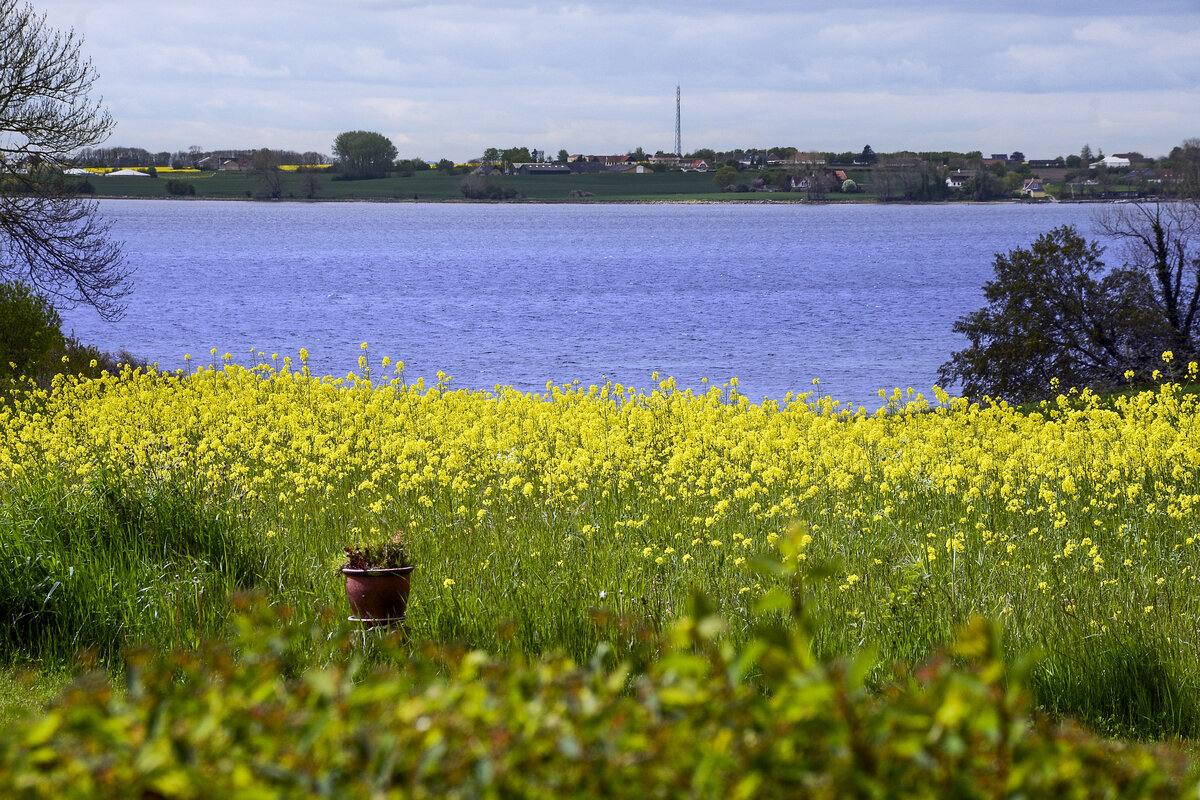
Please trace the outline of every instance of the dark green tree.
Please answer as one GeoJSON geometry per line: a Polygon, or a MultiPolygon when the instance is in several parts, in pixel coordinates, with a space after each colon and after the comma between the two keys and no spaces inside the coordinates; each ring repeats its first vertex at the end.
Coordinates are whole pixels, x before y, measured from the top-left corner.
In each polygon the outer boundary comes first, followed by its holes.
{"type": "Polygon", "coordinates": [[[31,287],[19,281],[0,281],[0,389],[11,378],[23,375],[34,377],[48,369],[51,356],[63,346],[64,338],[61,332],[61,318],[49,300],[35,292],[31,287]]]}
{"type": "Polygon", "coordinates": [[[348,131],[338,135],[334,141],[333,152],[345,176],[352,179],[385,177],[390,173],[398,151],[388,138],[376,132],[360,131],[348,131]]]}
{"type": "Polygon", "coordinates": [[[716,172],[713,178],[713,184],[718,190],[725,191],[738,182],[738,169],[727,165],[719,168],[716,172]]]}
{"type": "Polygon", "coordinates": [[[280,167],[280,159],[278,153],[267,148],[262,148],[254,151],[252,156],[253,174],[256,186],[252,195],[257,199],[281,199],[283,192],[283,173],[280,167]]]}
{"type": "Polygon", "coordinates": [[[520,163],[528,163],[534,160],[528,147],[513,147],[505,150],[501,153],[501,159],[505,164],[520,163]]]}
{"type": "Polygon", "coordinates": [[[1107,270],[1101,259],[1101,248],[1080,236],[1072,226],[1062,226],[1040,236],[1030,248],[1018,248],[994,257],[994,278],[983,286],[987,307],[956,320],[953,330],[966,336],[971,346],[955,353],[939,370],[939,380],[947,387],[959,384],[964,394],[971,397],[989,396],[1017,402],[1054,394],[1054,379],[1062,386],[1115,386],[1122,382],[1125,371],[1144,369],[1160,355],[1163,338],[1161,320],[1154,310],[1153,290],[1143,271],[1127,268],[1107,270]]]}

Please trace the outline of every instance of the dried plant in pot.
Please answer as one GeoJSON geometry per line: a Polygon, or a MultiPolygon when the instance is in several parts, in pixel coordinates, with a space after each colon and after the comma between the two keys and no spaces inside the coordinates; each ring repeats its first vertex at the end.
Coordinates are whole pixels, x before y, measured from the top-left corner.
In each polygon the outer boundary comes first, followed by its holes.
{"type": "Polygon", "coordinates": [[[405,620],[410,587],[411,572],[415,569],[404,534],[400,532],[386,540],[346,547],[347,564],[340,570],[345,577],[347,597],[353,613],[349,620],[369,626],[389,625],[405,620]]]}

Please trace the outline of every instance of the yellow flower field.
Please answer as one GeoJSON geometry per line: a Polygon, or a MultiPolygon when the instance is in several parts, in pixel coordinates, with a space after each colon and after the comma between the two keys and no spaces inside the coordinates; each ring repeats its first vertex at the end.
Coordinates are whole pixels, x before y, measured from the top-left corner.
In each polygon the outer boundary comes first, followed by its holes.
{"type": "Polygon", "coordinates": [[[0,411],[0,486],[38,486],[50,476],[85,493],[105,474],[138,488],[168,483],[198,486],[211,502],[236,508],[237,521],[279,561],[280,592],[300,573],[326,602],[337,602],[337,555],[345,543],[403,528],[420,563],[411,623],[420,632],[503,647],[505,622],[515,622],[517,644],[535,649],[557,646],[585,654],[602,633],[587,614],[594,606],[665,622],[681,611],[694,586],[706,590],[736,622],[777,577],[758,568],[758,556],[795,558],[814,571],[808,590],[811,612],[823,621],[817,647],[843,653],[871,643],[890,659],[917,660],[976,611],[1002,620],[1014,649],[1043,648],[1050,672],[1095,656],[1095,648],[1135,639],[1191,688],[1200,672],[1189,646],[1199,614],[1200,419],[1196,397],[1174,383],[1128,397],[1101,399],[1084,390],[1032,409],[966,404],[934,389],[935,401],[897,389],[879,414],[847,409],[816,395],[754,405],[728,385],[698,395],[665,381],[650,391],[609,384],[548,386],[543,393],[455,391],[443,374],[435,385],[404,383],[402,365],[370,365],[364,354],[358,371],[341,379],[317,378],[276,355],[249,369],[225,362],[183,374],[131,373],[94,380],[61,379],[50,392],[24,391],[0,411]]]}

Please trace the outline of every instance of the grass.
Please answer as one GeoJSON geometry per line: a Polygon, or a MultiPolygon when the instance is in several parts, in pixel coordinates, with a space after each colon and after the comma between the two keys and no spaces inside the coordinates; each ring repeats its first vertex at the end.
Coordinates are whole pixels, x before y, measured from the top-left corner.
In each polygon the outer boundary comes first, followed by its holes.
{"type": "Polygon", "coordinates": [[[700,396],[672,388],[556,387],[542,394],[474,393],[386,378],[390,364],[368,364],[366,353],[359,372],[339,381],[311,378],[303,365],[266,361],[252,370],[217,363],[185,375],[133,373],[94,380],[62,379],[51,393],[18,387],[0,413],[0,601],[11,624],[0,633],[0,653],[11,663],[65,664],[86,647],[108,664],[131,641],[166,651],[220,633],[230,616],[230,595],[251,588],[308,620],[344,603],[337,567],[343,545],[404,529],[418,562],[410,611],[413,641],[462,642],[498,653],[561,650],[584,662],[602,643],[621,655],[639,652],[638,635],[621,618],[661,631],[682,615],[699,587],[728,621],[728,641],[743,644],[759,621],[758,600],[782,585],[771,559],[797,567],[806,582],[815,653],[826,659],[875,649],[883,681],[894,664],[914,666],[953,640],[955,629],[978,614],[1000,621],[1007,655],[1042,654],[1029,682],[1042,706],[1127,736],[1200,735],[1200,660],[1191,644],[1200,607],[1197,472],[1200,468],[1200,400],[1173,384],[1115,400],[1079,393],[1026,409],[894,396],[880,416],[844,409],[825,397],[753,406],[730,385],[700,396]]]}
{"type": "MultiPolygon", "coordinates": [[[[770,199],[779,202],[795,202],[804,199],[803,193],[720,193],[713,187],[712,173],[664,172],[644,175],[598,174],[531,176],[505,176],[496,180],[521,192],[527,200],[548,202],[621,201],[666,201],[683,199],[713,201],[770,199]],[[571,198],[571,191],[588,192],[595,196],[588,198],[571,198]]],[[[335,180],[331,174],[317,173],[320,186],[315,198],[321,200],[387,200],[462,201],[461,175],[444,175],[431,170],[416,173],[409,177],[392,176],[388,178],[350,181],[335,180]]],[[[196,198],[227,199],[249,199],[257,186],[254,176],[231,172],[171,173],[169,179],[191,182],[196,188],[196,198]]],[[[99,197],[169,197],[165,187],[166,179],[93,176],[90,180],[99,197]]],[[[300,199],[306,196],[301,173],[285,173],[282,177],[283,199],[300,199]]],[[[863,199],[866,195],[831,195],[830,199],[863,199]]]]}

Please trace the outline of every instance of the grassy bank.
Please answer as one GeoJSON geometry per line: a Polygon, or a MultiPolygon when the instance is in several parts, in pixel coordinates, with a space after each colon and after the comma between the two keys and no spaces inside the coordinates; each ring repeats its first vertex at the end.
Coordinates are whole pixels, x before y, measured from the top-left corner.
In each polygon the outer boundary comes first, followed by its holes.
{"type": "MultiPolygon", "coordinates": [[[[788,202],[804,200],[804,193],[720,193],[713,186],[711,173],[664,172],[649,174],[595,174],[498,177],[494,180],[505,186],[513,187],[527,199],[548,202],[691,200],[770,200],[788,202]],[[591,197],[572,197],[572,191],[589,193],[591,197]]],[[[316,200],[410,200],[435,201],[464,200],[460,187],[463,175],[443,175],[432,170],[414,173],[410,178],[394,175],[388,178],[350,181],[334,180],[333,174],[315,173],[319,186],[315,193],[316,200]]],[[[168,178],[194,186],[196,198],[225,199],[249,199],[258,185],[254,176],[232,172],[203,172],[199,173],[171,173],[168,178]]],[[[150,178],[93,176],[89,179],[99,197],[170,197],[166,188],[167,177],[150,178]]],[[[303,173],[286,172],[281,175],[283,199],[302,199],[308,196],[303,173]]],[[[830,195],[834,199],[864,199],[865,195],[830,195]]]]}
{"type": "Polygon", "coordinates": [[[1029,411],[893,396],[888,414],[849,413],[826,398],[753,406],[730,386],[700,397],[665,384],[645,393],[621,387],[551,387],[539,395],[475,393],[402,382],[390,364],[367,363],[357,375],[323,381],[278,360],[249,370],[219,363],[183,376],[148,373],[60,382],[52,393],[17,390],[0,411],[0,596],[11,624],[0,633],[4,658],[62,662],[83,646],[110,660],[129,641],[187,647],[227,623],[230,593],[251,588],[309,618],[344,602],[337,568],[342,545],[399,528],[409,532],[418,564],[410,613],[414,640],[461,641],[499,653],[560,650],[584,660],[604,641],[620,655],[640,646],[618,618],[640,620],[652,631],[671,625],[699,586],[728,621],[730,642],[746,642],[756,622],[755,604],[782,580],[756,566],[761,557],[783,558],[808,576],[814,652],[823,659],[874,648],[883,663],[916,664],[953,639],[953,630],[977,613],[1001,621],[1007,654],[1042,652],[1029,684],[1044,708],[1077,714],[1104,729],[1150,735],[1200,733],[1200,661],[1191,645],[1200,604],[1196,535],[1199,402],[1173,385],[1104,403],[1084,392],[1029,411]]]}

